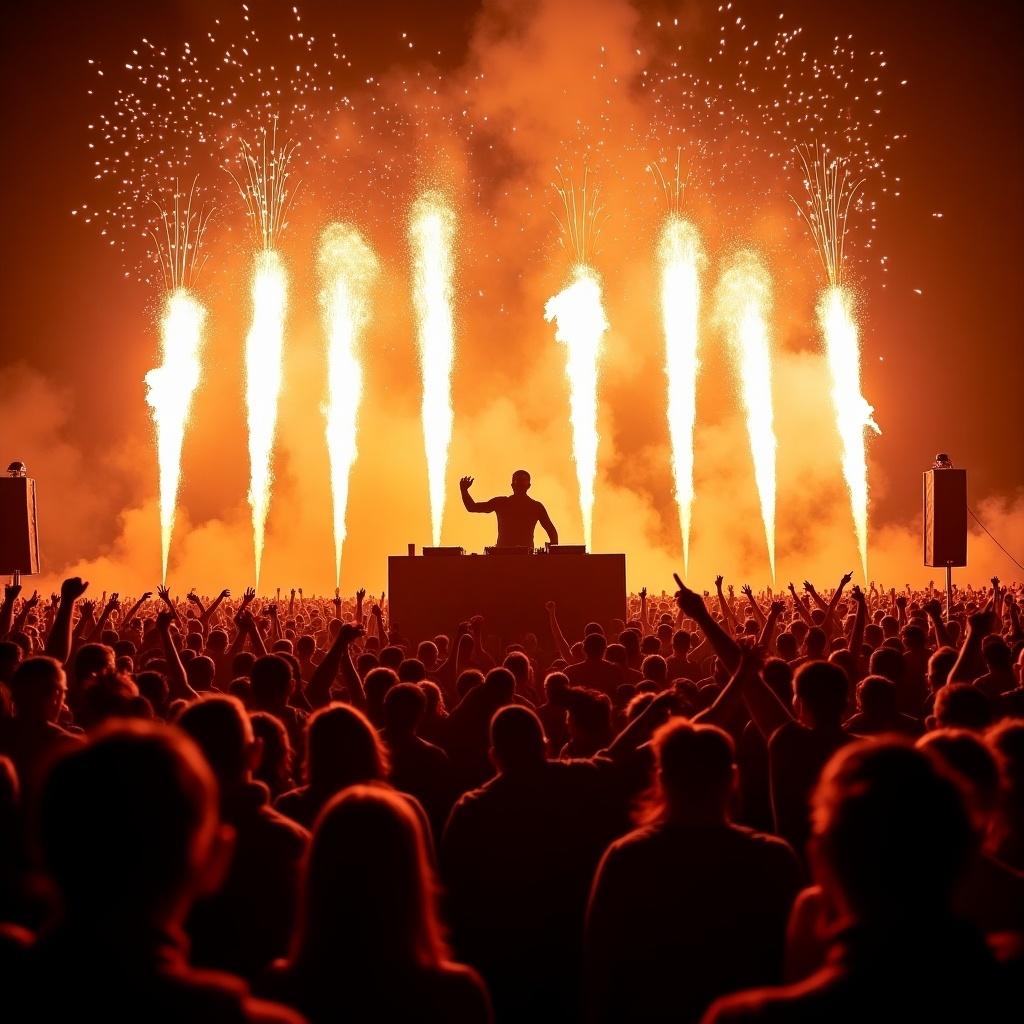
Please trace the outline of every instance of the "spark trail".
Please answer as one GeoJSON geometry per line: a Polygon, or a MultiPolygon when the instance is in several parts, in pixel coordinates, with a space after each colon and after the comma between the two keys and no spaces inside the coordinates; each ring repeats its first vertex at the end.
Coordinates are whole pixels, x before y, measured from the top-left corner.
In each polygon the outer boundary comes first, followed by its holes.
{"type": "Polygon", "coordinates": [[[427,468],[433,544],[440,545],[444,512],[447,466],[453,426],[451,379],[455,355],[454,292],[456,215],[445,196],[438,191],[428,191],[421,195],[412,206],[409,223],[409,236],[413,265],[413,302],[418,328],[418,344],[423,386],[422,421],[427,468]]]}
{"type": "Polygon", "coordinates": [[[585,171],[579,188],[565,178],[559,169],[559,181],[554,187],[561,201],[561,215],[555,215],[561,229],[560,240],[573,259],[569,284],[545,304],[545,320],[555,322],[555,340],[566,345],[566,372],[570,395],[570,416],[584,543],[588,549],[592,549],[592,529],[598,446],[598,369],[603,337],[609,326],[603,305],[600,274],[588,263],[598,240],[603,212],[597,188],[588,191],[588,176],[585,171]]]}
{"type": "Polygon", "coordinates": [[[696,387],[700,364],[698,356],[701,272],[706,262],[699,233],[695,226],[680,214],[684,183],[680,176],[680,159],[677,153],[674,180],[666,180],[657,163],[651,165],[652,172],[657,175],[666,198],[669,211],[662,228],[658,246],[662,323],[665,342],[665,367],[667,386],[667,415],[671,447],[675,493],[679,514],[683,556],[684,576],[688,570],[691,518],[694,495],[694,428],[696,416],[696,387]]]}
{"type": "Polygon", "coordinates": [[[240,177],[229,171],[244,201],[258,247],[254,261],[251,285],[252,318],[245,345],[246,397],[250,475],[248,498],[252,514],[255,579],[258,588],[262,565],[267,517],[271,499],[273,450],[282,378],[282,361],[285,323],[288,301],[288,276],[277,246],[298,186],[289,184],[289,167],[296,147],[288,141],[279,147],[277,141],[277,123],[275,118],[271,132],[263,131],[259,151],[242,142],[241,159],[244,175],[240,177]]]}
{"type": "Polygon", "coordinates": [[[206,312],[192,289],[205,260],[203,242],[210,211],[204,206],[197,204],[195,179],[187,195],[181,192],[176,181],[169,201],[153,201],[158,210],[160,225],[149,232],[152,243],[152,255],[159,265],[166,292],[160,322],[162,364],[145,374],[146,400],[151,408],[155,427],[159,482],[162,581],[166,583],[170,546],[174,528],[176,504],[181,475],[181,453],[193,397],[201,377],[202,335],[206,312]]]}
{"type": "Polygon", "coordinates": [[[864,580],[868,580],[868,523],[869,493],[867,473],[865,429],[881,432],[873,417],[873,409],[861,392],[861,349],[852,293],[843,285],[842,272],[849,213],[863,181],[851,179],[846,160],[830,157],[818,147],[800,146],[797,152],[803,171],[803,181],[806,197],[802,204],[792,197],[813,238],[828,281],[817,305],[817,317],[822,334],[831,381],[831,397],[841,444],[843,473],[850,497],[850,504],[864,580]]]}
{"type": "Polygon", "coordinates": [[[746,250],[738,253],[725,265],[716,290],[716,319],[724,327],[738,374],[766,541],[771,577],[775,581],[776,441],[774,428],[769,321],[771,301],[771,283],[767,270],[756,253],[746,250]]]}
{"type": "Polygon", "coordinates": [[[336,571],[336,585],[340,586],[343,548],[347,533],[346,524],[350,473],[357,455],[357,429],[363,382],[360,346],[361,337],[370,316],[370,291],[379,272],[379,260],[357,230],[348,224],[332,223],[322,233],[318,255],[318,268],[321,281],[320,301],[327,344],[327,401],[324,407],[325,427],[330,466],[333,507],[333,525],[336,571]]]}

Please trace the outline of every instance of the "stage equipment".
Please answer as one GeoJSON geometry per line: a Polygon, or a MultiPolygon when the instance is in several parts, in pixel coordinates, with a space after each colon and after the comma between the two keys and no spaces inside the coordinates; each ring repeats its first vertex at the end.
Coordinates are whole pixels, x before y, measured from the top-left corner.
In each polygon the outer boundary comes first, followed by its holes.
{"type": "Polygon", "coordinates": [[[923,473],[923,531],[924,565],[934,567],[944,567],[946,571],[946,615],[950,615],[952,604],[952,568],[967,566],[967,470],[954,468],[948,455],[941,453],[936,456],[933,467],[923,473]]]}
{"type": "Polygon", "coordinates": [[[498,635],[504,643],[520,641],[526,633],[533,632],[545,649],[551,645],[546,602],[555,601],[560,625],[567,638],[579,639],[587,622],[596,621],[606,627],[614,619],[626,619],[627,599],[624,554],[565,553],[556,558],[517,549],[495,549],[487,555],[471,554],[456,558],[428,558],[404,555],[388,557],[390,617],[402,636],[415,642],[443,633],[452,636],[459,623],[479,614],[486,618],[485,632],[498,635]]]}
{"type": "Polygon", "coordinates": [[[39,574],[40,569],[36,495],[36,480],[27,477],[26,465],[18,461],[10,463],[7,477],[0,477],[0,573],[12,575],[14,584],[19,584],[21,575],[39,574]]]}

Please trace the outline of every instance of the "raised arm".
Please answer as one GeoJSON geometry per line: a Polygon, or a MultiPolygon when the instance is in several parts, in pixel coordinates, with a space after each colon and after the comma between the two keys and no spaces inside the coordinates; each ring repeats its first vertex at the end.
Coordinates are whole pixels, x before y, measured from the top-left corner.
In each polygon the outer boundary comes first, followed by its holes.
{"type": "Polygon", "coordinates": [[[754,597],[752,589],[749,584],[744,584],[740,591],[747,597],[748,605],[756,622],[763,629],[766,623],[766,616],[754,597]]]}
{"type": "Polygon", "coordinates": [[[64,580],[62,584],[60,600],[54,620],[46,641],[45,653],[66,664],[71,652],[72,640],[72,619],[74,603],[83,595],[88,587],[88,582],[76,577],[64,580]]]}
{"type": "Polygon", "coordinates": [[[723,575],[718,575],[715,580],[716,590],[720,609],[723,621],[726,625],[731,635],[735,635],[736,631],[736,627],[735,620],[732,609],[723,592],[723,575]]]}
{"type": "Polygon", "coordinates": [[[230,589],[223,589],[207,608],[202,610],[200,616],[200,621],[203,634],[207,635],[209,631],[209,626],[213,616],[219,607],[226,598],[230,597],[230,589]]]}
{"type": "Polygon", "coordinates": [[[161,639],[168,670],[169,697],[173,700],[180,699],[191,701],[198,698],[198,694],[189,684],[185,668],[177,648],[170,633],[170,625],[173,619],[172,612],[165,610],[158,614],[156,624],[161,639]]]}
{"type": "Polygon", "coordinates": [[[556,647],[557,652],[567,665],[572,663],[571,647],[565,637],[558,622],[556,605],[554,601],[548,601],[545,605],[548,615],[550,631],[556,647]]]}
{"type": "Polygon", "coordinates": [[[22,589],[21,584],[8,584],[5,588],[4,600],[0,608],[0,639],[6,639],[11,633],[14,614],[14,605],[22,589]]]}
{"type": "Polygon", "coordinates": [[[341,627],[335,640],[316,669],[306,689],[306,696],[312,708],[317,709],[326,706],[331,701],[331,689],[340,670],[351,702],[357,708],[365,708],[365,695],[362,684],[351,658],[350,645],[364,633],[362,627],[345,622],[341,627]]]}
{"type": "Polygon", "coordinates": [[[111,594],[103,608],[99,619],[94,625],[87,638],[87,642],[98,641],[102,635],[103,630],[113,611],[119,602],[119,594],[115,592],[111,594]]]}
{"type": "Polygon", "coordinates": [[[840,601],[845,587],[852,579],[853,575],[852,571],[847,573],[843,576],[830,601],[825,608],[826,614],[822,627],[825,632],[830,639],[835,629],[835,611],[840,601]]]}
{"type": "Polygon", "coordinates": [[[726,667],[732,672],[740,661],[740,648],[736,642],[715,620],[707,608],[702,597],[685,586],[677,576],[676,583],[680,588],[676,595],[677,604],[701,628],[707,641],[726,667]]]}
{"type": "MultiPolygon", "coordinates": [[[[23,629],[29,615],[39,602],[39,595],[35,590],[29,598],[23,600],[22,605],[11,629],[11,633],[15,634],[19,632],[23,629]]],[[[3,637],[2,627],[0,629],[0,638],[3,637]]]]}
{"type": "Polygon", "coordinates": [[[793,583],[789,582],[788,587],[797,612],[801,619],[810,627],[814,625],[807,606],[799,596],[793,583]]]}
{"type": "MultiPolygon", "coordinates": [[[[466,476],[460,479],[460,490],[463,503],[466,510],[472,513],[489,513],[494,511],[494,500],[493,498],[485,502],[478,502],[473,499],[469,492],[474,482],[474,478],[470,476],[466,476]]],[[[548,531],[550,537],[553,526],[548,531]]],[[[552,543],[557,543],[557,540],[553,540],[552,543]]],[[[546,525],[544,529],[549,529],[546,525]]]]}
{"type": "Polygon", "coordinates": [[[992,631],[995,617],[988,606],[982,611],[974,613],[969,617],[966,636],[955,663],[949,674],[947,682],[952,683],[960,682],[973,683],[985,670],[985,664],[982,655],[983,640],[992,631]]]}

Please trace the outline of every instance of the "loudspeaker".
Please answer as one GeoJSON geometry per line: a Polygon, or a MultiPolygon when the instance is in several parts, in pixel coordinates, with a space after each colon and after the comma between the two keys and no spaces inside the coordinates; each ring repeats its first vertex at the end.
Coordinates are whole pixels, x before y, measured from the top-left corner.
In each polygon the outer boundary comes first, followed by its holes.
{"type": "Polygon", "coordinates": [[[931,469],[923,473],[923,523],[924,565],[934,567],[957,566],[967,566],[967,470],[949,468],[944,469],[931,469]]]}
{"type": "Polygon", "coordinates": [[[14,477],[0,477],[0,574],[36,574],[40,572],[38,532],[36,505],[36,483],[34,479],[18,476],[14,477]]]}

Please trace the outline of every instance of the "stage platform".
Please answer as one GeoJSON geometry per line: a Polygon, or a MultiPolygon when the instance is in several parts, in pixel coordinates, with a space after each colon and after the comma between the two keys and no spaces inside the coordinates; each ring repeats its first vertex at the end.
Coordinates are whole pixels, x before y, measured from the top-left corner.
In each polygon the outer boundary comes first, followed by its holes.
{"type": "Polygon", "coordinates": [[[545,650],[551,646],[545,602],[555,600],[560,625],[570,643],[581,638],[585,623],[595,620],[607,628],[612,619],[626,619],[627,596],[624,554],[549,553],[542,550],[534,553],[390,556],[388,562],[390,620],[404,637],[415,642],[443,633],[451,636],[459,622],[478,614],[485,616],[487,636],[499,635],[503,643],[518,642],[526,632],[534,632],[545,650]]]}

